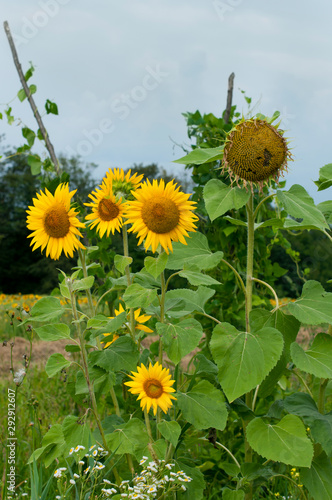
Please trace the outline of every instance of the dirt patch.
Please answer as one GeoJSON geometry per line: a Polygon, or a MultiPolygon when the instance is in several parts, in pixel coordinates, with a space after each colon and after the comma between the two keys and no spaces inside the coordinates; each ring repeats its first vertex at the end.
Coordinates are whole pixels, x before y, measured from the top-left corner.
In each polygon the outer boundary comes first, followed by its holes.
{"type": "MultiPolygon", "coordinates": [[[[38,341],[34,341],[32,346],[31,363],[30,367],[35,366],[44,367],[50,355],[56,353],[61,353],[67,359],[71,359],[71,354],[65,351],[65,346],[69,343],[68,340],[61,340],[49,342],[40,340],[38,341]]],[[[13,364],[14,372],[25,366],[25,356],[30,356],[30,344],[28,340],[20,337],[16,337],[14,342],[13,351],[13,364]]],[[[0,349],[0,373],[2,377],[10,376],[11,356],[11,350],[10,341],[8,341],[6,345],[1,344],[0,349]]]]}

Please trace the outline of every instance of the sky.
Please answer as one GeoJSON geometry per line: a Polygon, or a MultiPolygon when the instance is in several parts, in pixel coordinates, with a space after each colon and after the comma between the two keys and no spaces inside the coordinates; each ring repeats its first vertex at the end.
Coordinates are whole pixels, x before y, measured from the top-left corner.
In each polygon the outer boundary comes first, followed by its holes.
{"type": "MultiPolygon", "coordinates": [[[[0,50],[2,67],[0,86],[0,112],[10,103],[14,116],[31,129],[37,130],[28,102],[20,103],[15,97],[20,86],[2,24],[5,19],[9,22],[23,69],[27,70],[31,60],[36,69],[30,83],[37,84],[36,103],[41,110],[47,98],[57,103],[60,115],[45,115],[44,122],[57,152],[69,155],[81,155],[83,161],[97,163],[96,177],[101,178],[109,167],[129,168],[135,163],[149,164],[154,162],[177,174],[183,167],[171,162],[184,155],[178,144],[190,145],[183,113],[197,110],[221,116],[226,104],[227,87],[229,74],[235,72],[233,102],[239,111],[247,114],[247,105],[240,90],[251,97],[255,106],[254,111],[270,116],[278,109],[281,113],[281,128],[286,131],[295,161],[290,164],[286,185],[302,184],[317,203],[331,198],[330,189],[319,193],[313,181],[318,179],[321,166],[332,162],[331,132],[332,78],[332,3],[328,0],[281,0],[277,2],[257,0],[95,0],[1,0],[0,50]]],[[[12,126],[0,121],[0,132],[6,135],[6,144],[17,146],[22,144],[21,127],[17,122],[12,126]]]]}

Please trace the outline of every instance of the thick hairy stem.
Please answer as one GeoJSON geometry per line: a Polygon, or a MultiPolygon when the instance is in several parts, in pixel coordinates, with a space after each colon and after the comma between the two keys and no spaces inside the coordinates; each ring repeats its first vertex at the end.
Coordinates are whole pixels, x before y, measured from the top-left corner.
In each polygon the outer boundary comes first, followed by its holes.
{"type": "MultiPolygon", "coordinates": [[[[252,294],[253,272],[254,244],[254,222],[253,199],[253,195],[251,194],[246,206],[247,214],[247,221],[248,225],[247,230],[247,259],[246,282],[246,301],[245,308],[246,328],[246,332],[249,333],[250,329],[249,317],[252,307],[252,294]]],[[[245,463],[252,463],[252,450],[246,438],[245,440],[245,463]]],[[[253,402],[253,397],[252,390],[246,394],[245,399],[246,405],[250,408],[252,408],[253,402]]],[[[245,500],[252,500],[253,497],[252,486],[247,494],[246,492],[245,500]]],[[[247,422],[245,422],[243,426],[247,427],[247,422]]]]}
{"type": "MultiPolygon", "coordinates": [[[[89,277],[88,276],[86,265],[85,252],[83,251],[79,248],[78,251],[79,257],[81,261],[84,279],[85,278],[89,277]]],[[[87,295],[88,303],[90,311],[90,317],[94,317],[95,315],[95,309],[93,303],[92,295],[90,289],[86,290],[87,295]]]]}
{"type": "Polygon", "coordinates": [[[13,58],[15,66],[17,71],[23,88],[34,115],[38,124],[39,128],[44,140],[52,161],[56,170],[58,176],[62,175],[61,174],[58,160],[55,154],[54,148],[50,140],[36,105],[33,98],[31,94],[23,73],[21,65],[19,61],[18,56],[14,42],[11,34],[9,26],[7,21],[5,21],[4,26],[5,32],[9,43],[13,58]]]}
{"type": "MultiPolygon", "coordinates": [[[[127,226],[123,225],[122,229],[123,241],[123,249],[124,255],[125,257],[129,257],[129,252],[128,237],[127,226]]],[[[130,334],[132,339],[136,344],[135,335],[135,322],[134,309],[130,307],[130,320],[129,318],[130,326],[130,334]]],[[[132,284],[130,274],[130,268],[128,264],[125,269],[126,279],[127,277],[127,283],[128,287],[132,284]]]]}
{"type": "Polygon", "coordinates": [[[329,381],[329,379],[323,379],[323,377],[320,381],[320,385],[318,399],[317,405],[318,411],[322,414],[326,413],[325,412],[325,393],[327,385],[329,381]]]}
{"type": "MultiPolygon", "coordinates": [[[[80,344],[81,348],[82,362],[83,366],[84,374],[87,384],[92,406],[93,413],[101,436],[103,443],[104,448],[108,451],[108,446],[106,441],[105,436],[98,413],[97,405],[95,396],[89,374],[88,367],[87,353],[85,347],[84,335],[81,331],[80,324],[78,320],[78,312],[77,312],[75,296],[72,287],[72,283],[70,279],[67,279],[66,282],[70,293],[71,299],[72,311],[80,344]]],[[[113,470],[114,476],[118,484],[120,484],[121,480],[118,472],[115,466],[113,466],[113,470]]],[[[113,461],[110,461],[111,465],[113,465],[113,461]]]]}

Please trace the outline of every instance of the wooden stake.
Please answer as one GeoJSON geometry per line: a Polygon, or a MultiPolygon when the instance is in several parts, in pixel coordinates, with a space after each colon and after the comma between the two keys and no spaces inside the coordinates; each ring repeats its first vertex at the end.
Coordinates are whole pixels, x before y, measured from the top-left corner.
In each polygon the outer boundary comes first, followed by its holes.
{"type": "Polygon", "coordinates": [[[8,22],[6,20],[4,23],[4,29],[9,43],[13,58],[15,66],[17,70],[22,86],[24,90],[37,122],[40,130],[43,137],[48,151],[52,161],[54,165],[58,176],[60,176],[60,171],[59,162],[57,158],[52,144],[36,105],[34,100],[31,94],[23,73],[21,65],[19,61],[18,56],[14,42],[11,33],[8,22]]]}

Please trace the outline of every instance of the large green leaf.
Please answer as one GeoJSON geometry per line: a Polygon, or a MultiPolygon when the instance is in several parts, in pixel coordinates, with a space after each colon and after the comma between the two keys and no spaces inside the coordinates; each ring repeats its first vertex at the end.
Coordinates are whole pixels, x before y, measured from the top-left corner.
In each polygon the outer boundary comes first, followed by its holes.
{"type": "Polygon", "coordinates": [[[221,323],[215,327],[211,340],[210,346],[213,357],[219,369],[218,377],[221,385],[228,399],[231,402],[260,384],[276,364],[282,353],[284,343],[281,333],[274,328],[266,327],[252,333],[242,332],[238,331],[234,326],[227,323],[221,323]]]}
{"type": "Polygon", "coordinates": [[[222,500],[242,500],[245,498],[245,494],[243,490],[232,490],[226,487],[222,489],[222,500]]]}
{"type": "Polygon", "coordinates": [[[132,418],[127,423],[120,425],[110,434],[106,435],[106,440],[110,450],[117,454],[123,454],[127,453],[134,454],[137,449],[148,445],[149,439],[146,428],[143,422],[137,418],[132,418]]]}
{"type": "Polygon", "coordinates": [[[197,290],[195,291],[187,289],[178,289],[167,292],[166,297],[166,301],[169,302],[174,299],[176,299],[174,302],[174,311],[172,306],[168,311],[168,315],[175,317],[182,317],[190,313],[195,311],[200,312],[205,312],[204,307],[207,301],[215,294],[215,290],[203,286],[199,286],[197,290]],[[178,310],[177,305],[180,300],[184,304],[181,306],[181,310],[178,310]]]}
{"type": "Polygon", "coordinates": [[[280,309],[277,310],[273,313],[267,310],[255,309],[250,313],[250,322],[252,331],[257,331],[265,327],[271,327],[276,329],[282,334],[284,341],[284,346],[282,354],[276,365],[260,385],[259,393],[260,397],[265,397],[272,393],[276,384],[282,375],[290,359],[290,344],[295,341],[300,327],[300,322],[293,316],[284,314],[280,309]]]}
{"type": "Polygon", "coordinates": [[[179,159],[174,161],[174,163],[185,164],[193,164],[198,165],[214,161],[222,158],[223,154],[223,146],[219,147],[213,148],[198,148],[192,151],[185,156],[179,159]]]}
{"type": "MultiPolygon", "coordinates": [[[[194,270],[191,268],[185,268],[184,270],[179,273],[179,276],[186,278],[190,284],[194,286],[205,285],[209,286],[210,285],[220,285],[221,283],[208,275],[202,273],[197,270],[194,270]]],[[[195,268],[196,269],[196,265],[195,268]]]]}
{"type": "Polygon", "coordinates": [[[38,335],[41,340],[48,341],[53,341],[63,339],[70,339],[70,331],[69,326],[63,323],[57,324],[51,324],[40,327],[34,329],[38,335]]]}
{"type": "Polygon", "coordinates": [[[157,296],[157,291],[154,289],[147,289],[138,284],[131,284],[126,290],[123,296],[124,301],[129,308],[145,308],[152,303],[157,296]]]}
{"type": "Polygon", "coordinates": [[[295,342],[291,346],[291,355],[293,361],[298,368],[306,372],[321,378],[332,378],[332,336],[324,333],[319,333],[315,338],[311,347],[306,352],[301,346],[295,342]]]}
{"type": "Polygon", "coordinates": [[[23,324],[27,323],[40,322],[49,322],[53,320],[57,320],[64,312],[66,310],[62,307],[59,299],[50,295],[49,297],[44,297],[38,300],[31,310],[29,318],[25,319],[23,324]]]}
{"type": "Polygon", "coordinates": [[[62,354],[58,353],[53,353],[48,359],[45,368],[45,370],[49,378],[53,377],[54,375],[63,369],[71,365],[71,361],[66,360],[62,354]]]}
{"type": "Polygon", "coordinates": [[[178,392],[177,395],[177,406],[181,409],[185,419],[193,425],[199,430],[211,427],[221,430],[225,429],[227,418],[227,411],[222,392],[217,389],[206,380],[201,380],[192,390],[186,393],[178,392]]]}
{"type": "Polygon", "coordinates": [[[127,312],[123,310],[123,312],[113,318],[102,317],[101,315],[96,316],[88,321],[88,328],[92,328],[92,338],[100,335],[106,333],[110,334],[119,330],[126,321],[127,319],[127,312]]]}
{"type": "Polygon", "coordinates": [[[277,425],[266,424],[262,418],[256,418],[249,423],[246,430],[247,439],[253,450],[269,460],[286,463],[296,467],[310,467],[313,456],[313,444],[307,436],[305,427],[301,420],[296,416],[292,415],[286,415],[277,425]]]}
{"type": "Polygon", "coordinates": [[[238,209],[245,205],[250,196],[250,191],[245,190],[237,187],[232,187],[225,184],[221,181],[217,179],[212,179],[205,185],[203,194],[206,208],[211,221],[224,214],[231,209],[238,209]]]}
{"type": "Polygon", "coordinates": [[[115,255],[114,258],[114,265],[117,270],[122,274],[126,273],[125,272],[126,267],[130,265],[131,264],[133,259],[131,257],[120,255],[115,255]]]}
{"type": "Polygon", "coordinates": [[[72,286],[73,291],[79,291],[86,290],[91,288],[94,282],[94,276],[88,276],[88,277],[80,279],[81,280],[74,280],[72,286]]]}
{"type": "Polygon", "coordinates": [[[319,175],[319,179],[318,181],[314,181],[315,183],[318,187],[318,191],[321,191],[326,189],[331,186],[332,186],[332,164],[328,164],[320,168],[319,175]]]}
{"type": "Polygon", "coordinates": [[[313,200],[307,192],[302,186],[296,184],[291,187],[289,191],[285,191],[277,190],[277,196],[279,201],[284,207],[290,216],[298,219],[302,219],[301,225],[310,226],[323,230],[328,229],[329,227],[322,213],[315,205],[313,200]]]}
{"type": "Polygon", "coordinates": [[[169,421],[163,420],[157,424],[158,429],[163,437],[169,441],[173,446],[175,449],[177,444],[179,437],[181,433],[181,426],[175,421],[169,421]]]}
{"type": "Polygon", "coordinates": [[[204,475],[198,467],[189,467],[187,464],[176,461],[176,470],[181,470],[188,476],[193,480],[185,484],[186,490],[185,492],[181,492],[181,500],[200,500],[204,499],[203,494],[205,487],[204,475]]]}
{"type": "Polygon", "coordinates": [[[158,334],[162,336],[163,344],[169,358],[176,364],[178,364],[184,356],[188,354],[196,348],[203,334],[203,330],[201,324],[193,318],[188,318],[176,324],[166,323],[157,323],[156,326],[158,334]]]}
{"type": "MultiPolygon", "coordinates": [[[[323,214],[328,224],[332,224],[332,200],[328,200],[318,204],[317,207],[323,214]]],[[[332,186],[332,182],[331,180],[331,184],[332,186]]]]}
{"type": "Polygon", "coordinates": [[[294,414],[301,417],[305,424],[309,426],[314,441],[320,443],[328,456],[332,457],[332,413],[326,414],[321,414],[318,410],[315,402],[309,394],[303,393],[296,393],[284,399],[284,406],[285,410],[292,414],[294,414]]]}
{"type": "MultiPolygon", "coordinates": [[[[91,434],[89,425],[85,423],[82,423],[81,418],[72,415],[68,415],[64,420],[62,424],[63,433],[66,443],[66,447],[65,452],[69,453],[69,450],[79,444],[83,446],[87,449],[89,445],[94,444],[91,441],[91,434]]],[[[85,450],[80,450],[78,456],[83,457],[86,452],[85,450]]]]}
{"type": "Polygon", "coordinates": [[[182,269],[186,266],[187,267],[197,266],[201,270],[208,270],[217,266],[223,257],[223,252],[219,251],[214,253],[213,254],[209,248],[206,236],[199,232],[194,233],[189,233],[191,237],[187,239],[187,245],[177,242],[173,243],[173,254],[170,253],[166,267],[169,269],[182,269]]]}
{"type": "Polygon", "coordinates": [[[157,258],[151,257],[147,257],[145,258],[144,263],[145,267],[149,274],[151,274],[156,280],[164,270],[167,264],[168,258],[168,256],[166,252],[162,252],[157,258]]]}
{"type": "Polygon", "coordinates": [[[108,348],[101,351],[90,352],[89,359],[92,365],[96,365],[106,370],[115,372],[124,370],[128,371],[132,371],[136,369],[139,356],[136,344],[132,340],[132,339],[126,336],[122,336],[114,341],[108,348]]]}
{"type": "Polygon", "coordinates": [[[302,468],[300,471],[300,476],[301,480],[310,493],[314,500],[332,500],[332,469],[331,460],[329,460],[323,452],[317,457],[315,457],[310,468],[302,468]]]}
{"type": "Polygon", "coordinates": [[[44,462],[47,468],[57,457],[61,457],[64,451],[66,444],[63,432],[62,426],[59,424],[54,424],[49,430],[43,438],[42,443],[42,447],[36,449],[28,460],[28,464],[32,463],[36,460],[41,457],[44,462]]]}
{"type": "Polygon", "coordinates": [[[303,287],[301,297],[294,302],[290,302],[287,307],[289,312],[304,324],[313,325],[318,325],[324,323],[332,323],[332,293],[326,292],[320,283],[316,281],[310,280],[305,283],[303,287]]]}

